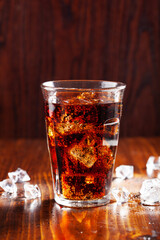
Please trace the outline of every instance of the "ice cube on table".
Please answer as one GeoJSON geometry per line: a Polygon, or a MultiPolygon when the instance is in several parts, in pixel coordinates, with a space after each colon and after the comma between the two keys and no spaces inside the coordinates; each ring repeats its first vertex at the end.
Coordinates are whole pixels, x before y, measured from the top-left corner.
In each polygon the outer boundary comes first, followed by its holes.
{"type": "Polygon", "coordinates": [[[142,186],[140,190],[140,193],[141,203],[147,205],[155,205],[156,203],[160,203],[160,179],[156,178],[152,179],[150,179],[143,181],[142,186]]]}
{"type": "Polygon", "coordinates": [[[134,167],[130,165],[119,165],[121,166],[117,167],[115,171],[116,171],[116,177],[124,179],[128,178],[128,179],[133,177],[134,173],[134,167]]]}
{"type": "Polygon", "coordinates": [[[147,170],[146,171],[149,178],[159,178],[159,176],[160,170],[156,170],[150,167],[149,167],[145,169],[147,170]]]}
{"type": "Polygon", "coordinates": [[[41,193],[39,188],[37,184],[35,185],[29,184],[25,184],[24,187],[24,194],[27,199],[34,199],[40,197],[41,197],[41,193]]]}
{"type": "Polygon", "coordinates": [[[11,180],[16,183],[17,182],[23,182],[30,181],[30,178],[26,171],[20,168],[17,168],[17,170],[13,172],[9,172],[8,175],[11,180]]]}
{"type": "Polygon", "coordinates": [[[111,191],[112,195],[113,195],[117,202],[117,204],[121,204],[127,202],[129,197],[130,192],[124,187],[120,188],[113,188],[111,191]]]}
{"type": "Polygon", "coordinates": [[[160,156],[158,157],[150,156],[147,162],[146,166],[148,169],[159,170],[160,170],[160,156]]]}
{"type": "Polygon", "coordinates": [[[9,199],[13,199],[17,197],[17,192],[12,193],[4,192],[3,192],[1,196],[1,198],[9,199]]]}
{"type": "Polygon", "coordinates": [[[0,186],[5,192],[10,193],[16,193],[17,191],[17,187],[15,183],[11,181],[13,180],[10,179],[6,179],[0,182],[0,186]]]}

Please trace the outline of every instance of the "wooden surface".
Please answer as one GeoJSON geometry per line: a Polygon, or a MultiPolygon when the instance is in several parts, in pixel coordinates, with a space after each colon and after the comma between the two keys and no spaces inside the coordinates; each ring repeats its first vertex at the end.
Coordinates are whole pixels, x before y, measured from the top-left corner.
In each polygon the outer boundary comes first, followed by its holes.
{"type": "Polygon", "coordinates": [[[0,117],[1,121],[0,128],[0,137],[19,138],[17,137],[30,138],[41,137],[45,136],[42,100],[40,85],[43,81],[55,79],[100,79],[125,82],[127,86],[124,99],[123,121],[121,125],[121,136],[156,136],[160,135],[160,126],[159,122],[160,116],[160,9],[160,0],[136,0],[132,1],[126,0],[102,0],[98,1],[88,0],[78,0],[74,1],[64,0],[23,0],[19,1],[9,0],[0,0],[0,117]]]}
{"type": "MultiPolygon", "coordinates": [[[[0,175],[0,181],[7,177],[7,173],[14,170],[18,167],[26,169],[31,177],[31,183],[37,183],[41,190],[42,196],[40,199],[30,200],[19,198],[12,200],[0,197],[0,240],[40,239],[57,240],[74,240],[81,239],[85,240],[130,239],[160,239],[160,206],[142,206],[139,201],[132,200],[119,206],[113,201],[105,206],[86,209],[74,209],[62,207],[55,203],[53,199],[52,183],[51,179],[50,168],[46,144],[44,140],[0,140],[0,164],[1,168],[0,175]]],[[[147,176],[145,166],[147,160],[150,155],[160,155],[160,138],[130,138],[126,139],[121,139],[116,162],[116,166],[123,164],[131,164],[135,166],[135,178],[118,183],[114,180],[112,186],[118,185],[125,186],[134,196],[139,190],[142,182],[147,176]]]]}

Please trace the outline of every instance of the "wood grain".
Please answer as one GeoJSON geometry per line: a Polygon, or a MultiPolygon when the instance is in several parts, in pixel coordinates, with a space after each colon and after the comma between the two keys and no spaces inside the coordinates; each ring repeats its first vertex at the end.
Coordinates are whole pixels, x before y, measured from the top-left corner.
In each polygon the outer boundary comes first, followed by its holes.
{"type": "MultiPolygon", "coordinates": [[[[81,239],[86,240],[133,239],[160,239],[160,206],[144,206],[138,201],[131,200],[123,205],[117,205],[115,201],[111,201],[108,205],[95,208],[72,209],[72,208],[61,207],[53,201],[53,195],[51,175],[46,143],[44,140],[25,140],[21,139],[16,141],[10,140],[0,140],[0,150],[1,148],[0,163],[1,168],[0,175],[0,180],[7,178],[7,173],[14,170],[18,167],[26,169],[31,177],[31,183],[39,185],[42,195],[41,199],[29,200],[20,197],[13,200],[2,197],[2,190],[0,193],[0,240],[26,239],[33,240],[37,239],[62,240],[72,240],[81,239]]],[[[160,138],[128,138],[120,140],[116,164],[116,166],[123,164],[133,164],[135,167],[135,173],[134,178],[118,183],[114,180],[112,186],[125,186],[130,192],[134,194],[138,192],[141,186],[143,180],[147,178],[145,166],[147,160],[150,155],[160,155],[160,138]]]]}
{"type": "Polygon", "coordinates": [[[124,106],[123,117],[121,125],[121,136],[156,136],[160,135],[160,126],[159,122],[160,116],[160,9],[160,1],[158,0],[138,0],[130,1],[120,0],[100,0],[102,1],[80,0],[73,1],[65,0],[48,0],[47,2],[43,0],[23,0],[19,1],[7,0],[0,0],[0,117],[1,121],[0,128],[0,137],[11,138],[25,137],[26,138],[44,137],[45,133],[42,97],[40,86],[41,82],[54,79],[100,79],[125,82],[127,86],[124,99],[124,106]]]}

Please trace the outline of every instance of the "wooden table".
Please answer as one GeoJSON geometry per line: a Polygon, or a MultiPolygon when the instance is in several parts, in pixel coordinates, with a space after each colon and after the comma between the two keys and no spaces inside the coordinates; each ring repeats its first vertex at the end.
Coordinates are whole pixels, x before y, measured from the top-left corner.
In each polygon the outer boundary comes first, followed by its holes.
{"type": "MultiPolygon", "coordinates": [[[[101,207],[84,209],[73,209],[60,206],[54,202],[53,198],[52,183],[47,148],[45,140],[19,140],[0,140],[0,180],[7,178],[7,173],[14,170],[19,167],[25,169],[31,177],[31,183],[39,185],[42,195],[41,199],[29,200],[21,198],[14,199],[0,198],[0,240],[15,239],[17,240],[22,239],[26,240],[37,239],[45,239],[68,240],[81,239],[86,240],[129,239],[160,239],[160,206],[143,206],[139,201],[131,200],[127,203],[118,206],[113,200],[110,204],[101,207]]],[[[160,155],[160,138],[130,138],[126,139],[121,139],[120,141],[116,163],[116,166],[123,164],[130,164],[135,166],[135,178],[118,183],[114,179],[113,184],[123,185],[135,195],[139,190],[142,182],[147,177],[145,168],[148,157],[152,155],[160,155]]]]}

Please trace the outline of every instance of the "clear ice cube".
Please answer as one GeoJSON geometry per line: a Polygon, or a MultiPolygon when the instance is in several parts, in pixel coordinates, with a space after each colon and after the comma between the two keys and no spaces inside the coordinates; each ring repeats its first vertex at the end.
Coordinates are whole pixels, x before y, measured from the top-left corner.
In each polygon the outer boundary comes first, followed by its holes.
{"type": "Polygon", "coordinates": [[[99,103],[100,99],[99,101],[99,97],[98,99],[95,92],[84,92],[77,96],[77,98],[83,103],[84,102],[85,103],[89,103],[87,104],[92,103],[94,104],[95,103],[99,103]]]}
{"type": "Polygon", "coordinates": [[[117,118],[114,118],[106,120],[104,124],[104,128],[105,132],[111,136],[113,135],[114,137],[117,133],[118,135],[119,129],[119,124],[120,120],[117,118]]]}
{"type": "Polygon", "coordinates": [[[160,156],[158,157],[150,156],[147,162],[146,167],[149,169],[156,170],[160,170],[160,156]]]}
{"type": "Polygon", "coordinates": [[[94,147],[91,146],[87,147],[76,146],[74,147],[70,150],[70,152],[71,156],[76,160],[77,160],[82,163],[88,168],[91,168],[95,162],[96,162],[97,158],[95,154],[95,150],[94,147]]]}
{"type": "Polygon", "coordinates": [[[73,133],[75,133],[80,132],[83,128],[84,127],[82,123],[81,123],[77,120],[73,121],[75,122],[64,121],[66,122],[59,123],[56,125],[56,129],[58,132],[59,133],[62,135],[73,133]]]}
{"type": "Polygon", "coordinates": [[[147,167],[149,168],[146,168],[146,171],[149,178],[159,178],[159,170],[156,170],[152,168],[147,167]]]}
{"type": "Polygon", "coordinates": [[[116,177],[124,179],[128,178],[128,179],[133,177],[134,171],[134,167],[130,165],[119,165],[121,166],[117,167],[115,171],[116,171],[116,177]]]}
{"type": "Polygon", "coordinates": [[[150,179],[143,181],[142,186],[140,190],[141,203],[143,204],[150,205],[155,205],[155,204],[160,202],[160,179],[156,178],[152,179],[150,179]]]}
{"type": "Polygon", "coordinates": [[[15,192],[13,193],[3,192],[1,196],[1,198],[13,199],[17,197],[17,193],[15,192]]]}
{"type": "Polygon", "coordinates": [[[77,160],[82,163],[88,168],[91,168],[97,160],[96,151],[95,146],[94,148],[95,142],[94,137],[90,136],[85,136],[80,143],[76,144],[70,149],[69,154],[70,152],[70,156],[73,160],[77,161],[77,160]]]}
{"type": "Polygon", "coordinates": [[[24,187],[24,194],[27,199],[34,199],[40,197],[41,197],[41,193],[39,188],[37,184],[35,185],[29,184],[25,184],[24,187]]]}
{"type": "Polygon", "coordinates": [[[117,204],[121,204],[127,202],[129,197],[130,192],[124,187],[120,188],[113,188],[111,191],[112,195],[113,195],[117,202],[117,204]]]}
{"type": "Polygon", "coordinates": [[[6,179],[0,182],[0,186],[5,192],[10,193],[16,193],[17,191],[17,187],[14,182],[13,183],[11,179],[6,179]]]}
{"type": "Polygon", "coordinates": [[[93,124],[89,123],[91,124],[84,123],[83,116],[76,116],[72,117],[72,116],[66,113],[61,116],[61,121],[55,124],[55,128],[59,134],[64,135],[70,134],[73,133],[77,133],[82,132],[88,130],[89,132],[89,130],[93,131],[94,127],[93,128],[93,124]]]}
{"type": "Polygon", "coordinates": [[[30,178],[26,171],[20,168],[17,169],[17,170],[13,172],[9,172],[8,175],[11,180],[16,183],[17,182],[23,182],[30,181],[30,178]]]}

